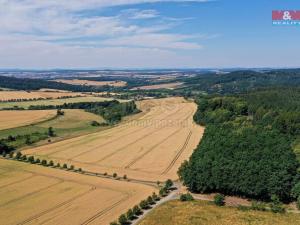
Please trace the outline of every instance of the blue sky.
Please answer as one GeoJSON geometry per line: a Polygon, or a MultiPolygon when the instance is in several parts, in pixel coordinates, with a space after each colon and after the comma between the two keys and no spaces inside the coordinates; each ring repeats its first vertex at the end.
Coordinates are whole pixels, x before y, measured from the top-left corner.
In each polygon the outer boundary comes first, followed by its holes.
{"type": "Polygon", "coordinates": [[[196,1],[182,0],[77,0],[0,0],[0,68],[35,68],[39,69],[60,68],[178,68],[239,67],[300,67],[299,46],[300,26],[273,26],[271,19],[272,10],[300,10],[300,1],[294,0],[251,0],[246,1],[230,0],[200,0],[196,1]]]}

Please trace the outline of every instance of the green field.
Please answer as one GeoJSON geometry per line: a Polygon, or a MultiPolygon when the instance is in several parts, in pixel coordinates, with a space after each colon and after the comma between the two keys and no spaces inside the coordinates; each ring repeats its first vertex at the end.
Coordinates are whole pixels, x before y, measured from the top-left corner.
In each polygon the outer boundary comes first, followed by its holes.
{"type": "Polygon", "coordinates": [[[12,102],[1,102],[0,105],[0,109],[7,108],[19,107],[27,109],[29,106],[34,105],[63,105],[64,103],[68,103],[87,102],[98,102],[114,100],[111,98],[107,98],[99,97],[89,96],[87,97],[78,97],[61,99],[41,100],[36,101],[32,101],[12,102]]]}
{"type": "Polygon", "coordinates": [[[175,200],[166,203],[150,212],[145,219],[140,222],[139,225],[293,225],[300,224],[300,215],[295,213],[275,214],[271,212],[265,212],[249,210],[245,211],[239,210],[238,208],[228,207],[220,207],[216,206],[212,203],[203,201],[183,202],[175,200]]]}
{"type": "MultiPolygon", "coordinates": [[[[105,129],[108,127],[97,127],[91,126],[91,121],[96,121],[100,123],[105,122],[103,118],[100,116],[77,109],[71,109],[67,110],[62,110],[66,113],[64,115],[42,122],[31,125],[9,129],[0,131],[0,139],[6,138],[10,135],[14,136],[19,135],[30,135],[32,140],[35,142],[40,139],[44,139],[45,141],[38,142],[38,144],[43,144],[43,142],[47,142],[48,138],[43,134],[47,133],[49,127],[53,127],[56,137],[51,138],[52,141],[85,134],[105,129]]],[[[10,143],[11,146],[18,148],[26,146],[25,143],[25,137],[10,143]]]]}

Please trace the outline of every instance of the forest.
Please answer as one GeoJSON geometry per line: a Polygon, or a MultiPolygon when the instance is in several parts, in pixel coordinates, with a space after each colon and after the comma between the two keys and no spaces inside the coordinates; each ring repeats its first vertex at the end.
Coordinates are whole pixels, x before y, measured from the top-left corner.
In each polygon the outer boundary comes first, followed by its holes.
{"type": "Polygon", "coordinates": [[[193,119],[198,123],[207,127],[203,139],[189,160],[183,163],[178,172],[181,180],[194,192],[218,192],[270,201],[271,195],[276,195],[283,201],[288,201],[292,199],[291,193],[294,186],[299,184],[298,162],[292,148],[292,143],[300,137],[300,88],[294,87],[286,87],[284,88],[270,88],[253,91],[248,93],[222,96],[202,96],[197,99],[198,109],[193,119]]]}

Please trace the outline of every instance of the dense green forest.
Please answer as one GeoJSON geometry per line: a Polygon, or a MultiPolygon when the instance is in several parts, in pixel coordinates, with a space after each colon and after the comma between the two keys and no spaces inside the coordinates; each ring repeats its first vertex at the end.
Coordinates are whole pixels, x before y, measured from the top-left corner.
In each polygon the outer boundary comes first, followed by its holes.
{"type": "Polygon", "coordinates": [[[244,94],[225,96],[202,96],[197,99],[198,109],[194,117],[196,122],[206,126],[206,130],[203,139],[191,157],[189,161],[184,163],[179,170],[179,176],[192,191],[201,192],[212,192],[217,191],[226,194],[231,194],[269,200],[274,193],[282,200],[290,200],[291,190],[299,180],[298,168],[299,164],[292,149],[292,143],[300,136],[300,87],[262,89],[244,94]]]}
{"type": "Polygon", "coordinates": [[[220,94],[237,93],[241,93],[263,87],[278,86],[300,86],[300,69],[295,69],[293,70],[273,70],[265,72],[245,71],[236,71],[225,74],[205,74],[196,76],[192,78],[182,78],[178,81],[184,82],[186,87],[176,90],[187,93],[200,92],[205,92],[211,94],[219,93],[220,94]]]}
{"type": "Polygon", "coordinates": [[[125,102],[121,103],[120,102],[116,100],[111,100],[113,101],[95,102],[87,102],[69,103],[65,103],[62,105],[35,105],[29,106],[28,110],[35,110],[58,109],[82,109],[88,112],[90,112],[101,116],[109,123],[115,123],[119,122],[122,118],[122,117],[139,112],[134,101],[125,102]]]}
{"type": "Polygon", "coordinates": [[[119,89],[114,87],[108,86],[102,86],[100,87],[96,86],[92,86],[74,85],[51,81],[40,79],[18,78],[12,77],[0,76],[0,83],[2,88],[8,88],[18,90],[36,90],[44,88],[54,89],[65,90],[76,92],[95,92],[112,91],[117,90],[119,89]]]}

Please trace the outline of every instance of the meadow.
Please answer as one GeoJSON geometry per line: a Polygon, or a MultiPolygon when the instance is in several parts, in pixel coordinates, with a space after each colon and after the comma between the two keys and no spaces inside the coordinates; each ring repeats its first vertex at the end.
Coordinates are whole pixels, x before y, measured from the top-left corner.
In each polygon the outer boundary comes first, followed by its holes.
{"type": "Polygon", "coordinates": [[[250,210],[241,210],[235,207],[219,207],[210,202],[202,201],[182,202],[178,200],[173,200],[162,205],[150,212],[138,225],[230,225],[274,225],[272,224],[283,225],[300,224],[300,216],[294,213],[276,214],[270,212],[266,212],[250,210]]]}

